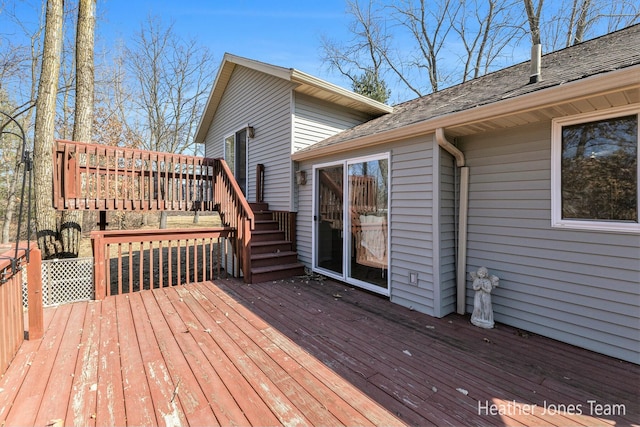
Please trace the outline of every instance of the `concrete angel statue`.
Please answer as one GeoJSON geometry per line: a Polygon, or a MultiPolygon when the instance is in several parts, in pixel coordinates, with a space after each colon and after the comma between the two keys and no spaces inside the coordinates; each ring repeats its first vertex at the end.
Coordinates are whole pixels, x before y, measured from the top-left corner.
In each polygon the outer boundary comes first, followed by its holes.
{"type": "Polygon", "coordinates": [[[471,319],[471,323],[479,327],[486,328],[494,328],[493,312],[491,298],[491,291],[498,286],[498,277],[489,274],[487,268],[481,266],[477,272],[471,272],[470,275],[473,280],[473,288],[475,291],[474,304],[474,308],[471,319]]]}

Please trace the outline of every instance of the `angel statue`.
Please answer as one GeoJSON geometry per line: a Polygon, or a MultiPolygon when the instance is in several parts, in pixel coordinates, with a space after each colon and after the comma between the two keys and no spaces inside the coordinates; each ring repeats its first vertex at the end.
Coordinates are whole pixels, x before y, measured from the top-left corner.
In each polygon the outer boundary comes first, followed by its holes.
{"type": "Polygon", "coordinates": [[[481,267],[475,272],[471,272],[470,275],[473,280],[473,288],[475,291],[474,304],[474,308],[471,319],[471,323],[479,327],[486,328],[493,328],[494,324],[491,297],[491,291],[498,286],[498,277],[489,274],[487,268],[481,267]]]}

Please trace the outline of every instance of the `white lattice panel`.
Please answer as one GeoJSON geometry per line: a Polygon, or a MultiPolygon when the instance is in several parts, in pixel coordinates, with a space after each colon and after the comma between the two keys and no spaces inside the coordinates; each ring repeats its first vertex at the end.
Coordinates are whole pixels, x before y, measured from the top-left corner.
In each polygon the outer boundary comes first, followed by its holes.
{"type": "Polygon", "coordinates": [[[93,257],[87,258],[75,258],[43,261],[42,266],[43,290],[43,303],[45,306],[77,301],[92,299],[94,295],[93,282],[93,257]]]}
{"type": "MultiPolygon", "coordinates": [[[[93,257],[86,258],[77,258],[46,260],[42,261],[42,282],[43,305],[48,306],[77,301],[89,300],[94,298],[93,274],[93,257]]],[[[27,297],[26,272],[23,276],[23,305],[27,307],[27,297]]]]}

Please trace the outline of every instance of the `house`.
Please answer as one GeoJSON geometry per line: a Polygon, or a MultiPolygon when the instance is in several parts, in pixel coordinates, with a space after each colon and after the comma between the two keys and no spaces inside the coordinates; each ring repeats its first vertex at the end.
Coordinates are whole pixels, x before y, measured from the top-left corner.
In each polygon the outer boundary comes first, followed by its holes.
{"type": "Polygon", "coordinates": [[[243,150],[233,152],[232,138],[243,138],[242,129],[254,128],[256,140],[248,139],[247,196],[253,198],[250,169],[257,163],[268,163],[265,181],[265,202],[297,212],[297,248],[299,260],[316,272],[388,297],[390,301],[437,317],[472,311],[473,301],[470,274],[483,266],[501,280],[493,295],[495,321],[640,364],[640,252],[638,130],[640,107],[640,24],[541,57],[540,76],[528,61],[390,108],[368,102],[304,74],[235,57],[226,56],[198,132],[198,142],[205,142],[207,156],[238,160],[243,150]],[[294,180],[294,171],[307,179],[294,180]],[[302,138],[313,128],[312,138],[302,138]]]}
{"type": "Polygon", "coordinates": [[[195,142],[205,144],[205,157],[225,159],[249,201],[259,201],[256,192],[256,170],[258,163],[264,166],[264,197],[271,209],[295,211],[294,185],[295,171],[290,157],[292,153],[316,143],[347,129],[392,111],[392,107],[332,84],[295,69],[280,67],[226,53],[222,61],[195,136],[195,142]]]}

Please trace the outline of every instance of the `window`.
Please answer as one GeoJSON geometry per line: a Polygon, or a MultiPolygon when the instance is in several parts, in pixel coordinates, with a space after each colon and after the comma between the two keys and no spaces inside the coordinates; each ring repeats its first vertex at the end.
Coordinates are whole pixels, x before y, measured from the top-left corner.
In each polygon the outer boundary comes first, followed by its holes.
{"type": "Polygon", "coordinates": [[[235,174],[235,134],[228,136],[225,140],[225,153],[224,157],[231,171],[231,172],[235,174]]]}
{"type": "Polygon", "coordinates": [[[226,137],[224,141],[224,158],[244,194],[246,194],[247,172],[247,128],[244,128],[226,137]]]}
{"type": "Polygon", "coordinates": [[[554,120],[553,125],[552,150],[552,222],[554,227],[561,227],[613,231],[640,232],[639,215],[638,123],[639,111],[638,106],[610,110],[607,114],[595,113],[554,120]]]}

